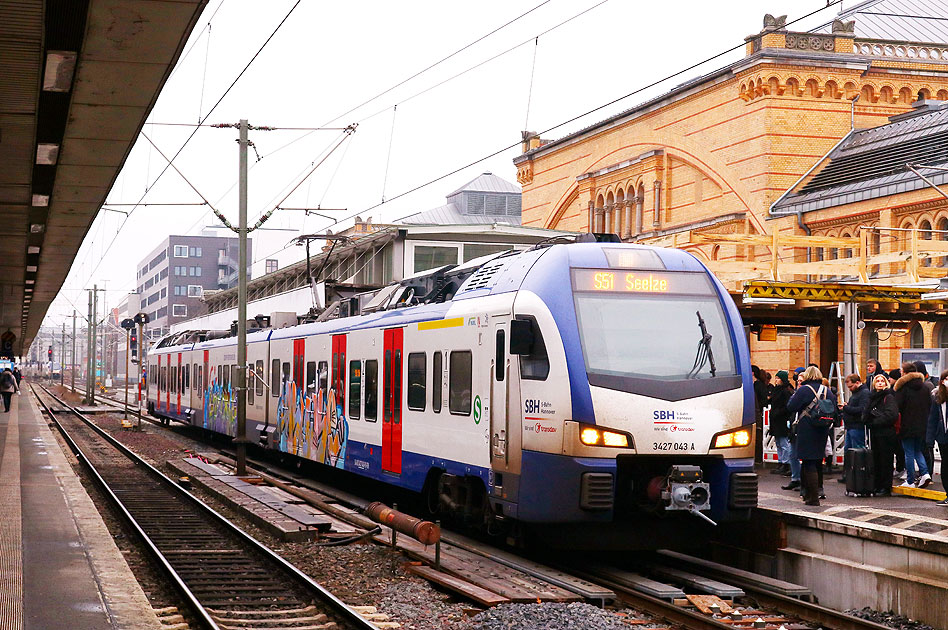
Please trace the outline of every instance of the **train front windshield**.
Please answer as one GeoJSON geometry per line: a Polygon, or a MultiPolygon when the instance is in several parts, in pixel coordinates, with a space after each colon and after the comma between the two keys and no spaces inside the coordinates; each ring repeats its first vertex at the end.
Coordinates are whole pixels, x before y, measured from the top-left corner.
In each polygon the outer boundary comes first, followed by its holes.
{"type": "Polygon", "coordinates": [[[579,330],[588,375],[671,381],[688,381],[732,377],[737,374],[733,347],[722,306],[707,276],[700,273],[573,269],[574,299],[579,330]]]}

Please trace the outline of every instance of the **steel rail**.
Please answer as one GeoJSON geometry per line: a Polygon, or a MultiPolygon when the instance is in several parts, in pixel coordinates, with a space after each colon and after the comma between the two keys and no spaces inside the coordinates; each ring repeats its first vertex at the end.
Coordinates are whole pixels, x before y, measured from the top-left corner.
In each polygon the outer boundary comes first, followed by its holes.
{"type": "MultiPolygon", "coordinates": [[[[343,620],[359,630],[377,630],[375,626],[314,580],[176,483],[128,448],[74,408],[41,385],[46,394],[73,414],[124,455],[147,471],[178,495],[184,498],[255,550],[273,562],[315,595],[343,620]]],[[[149,550],[173,579],[190,604],[195,607],[201,619],[209,628],[220,629],[160,551],[130,513],[65,429],[57,420],[51,409],[37,394],[31,383],[31,390],[59,429],[70,446],[92,473],[96,479],[145,543],[149,550]]]]}
{"type": "MultiPolygon", "coordinates": [[[[813,603],[801,600],[765,588],[729,574],[715,571],[711,573],[745,590],[748,596],[782,613],[827,626],[836,630],[892,630],[887,626],[813,603]]],[[[647,612],[660,616],[664,616],[668,621],[676,623],[696,623],[699,619],[712,623],[708,628],[720,628],[733,627],[733,623],[719,623],[702,614],[682,609],[659,599],[648,596],[595,576],[588,575],[584,577],[596,583],[605,584],[622,592],[627,599],[631,598],[647,612]]],[[[273,470],[260,462],[254,462],[255,467],[269,474],[275,474],[273,470]]],[[[500,562],[519,570],[530,571],[514,563],[500,562]]],[[[119,401],[103,397],[116,405],[121,406],[119,401]]],[[[287,480],[300,481],[292,476],[284,476],[287,480]]],[[[701,573],[700,569],[689,565],[691,570],[701,573]]],[[[450,534],[445,534],[445,540],[450,542],[450,534]]],[[[323,486],[319,491],[330,494],[323,486]]],[[[149,418],[145,418],[160,426],[164,426],[149,418]]],[[[557,584],[562,587],[570,590],[569,586],[557,584]]],[[[548,576],[542,576],[548,581],[552,581],[548,576]]]]}
{"type": "MultiPolygon", "coordinates": [[[[171,579],[175,587],[204,625],[215,630],[219,630],[219,627],[167,559],[160,551],[109,485],[65,428],[59,421],[49,405],[37,394],[34,386],[30,384],[31,390],[37,400],[57,427],[59,431],[72,450],[93,476],[97,483],[130,526],[134,529],[151,555],[171,579]]],[[[88,422],[81,414],[50,392],[43,385],[38,386],[49,396],[68,409],[83,421],[88,422]]]]}

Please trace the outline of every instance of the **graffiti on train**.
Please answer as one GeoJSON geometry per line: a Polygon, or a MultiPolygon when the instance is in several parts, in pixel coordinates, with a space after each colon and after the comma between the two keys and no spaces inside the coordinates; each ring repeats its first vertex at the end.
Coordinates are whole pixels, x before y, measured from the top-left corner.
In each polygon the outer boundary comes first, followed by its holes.
{"type": "Polygon", "coordinates": [[[320,389],[308,394],[300,389],[294,381],[289,380],[284,383],[279,400],[278,409],[278,425],[275,438],[278,442],[278,448],[285,452],[340,468],[344,467],[348,433],[348,423],[340,404],[337,405],[334,391],[320,389]]]}
{"type": "Polygon", "coordinates": [[[209,372],[208,386],[204,395],[204,405],[203,424],[206,429],[236,437],[237,402],[235,393],[230,383],[223,383],[216,373],[216,368],[210,367],[209,372]]]}

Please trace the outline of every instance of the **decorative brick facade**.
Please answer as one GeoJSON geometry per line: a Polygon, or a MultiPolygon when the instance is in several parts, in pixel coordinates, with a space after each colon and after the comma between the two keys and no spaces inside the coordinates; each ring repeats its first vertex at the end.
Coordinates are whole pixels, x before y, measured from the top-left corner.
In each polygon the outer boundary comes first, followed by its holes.
{"type": "MultiPolygon", "coordinates": [[[[771,217],[770,207],[828,153],[850,130],[887,124],[890,117],[910,110],[920,98],[948,100],[948,47],[858,39],[851,22],[835,22],[830,33],[795,33],[784,30],[780,21],[769,16],[762,32],[747,39],[747,56],[741,61],[685,84],[660,97],[559,140],[549,141],[524,133],[524,153],[514,160],[523,189],[523,225],[567,230],[615,232],[624,240],[686,249],[702,260],[770,261],[770,249],[730,243],[692,243],[692,233],[804,234],[803,221],[814,235],[855,236],[858,226],[948,228],[948,206],[937,192],[929,188],[832,207],[798,216],[771,217]]],[[[755,359],[772,370],[802,363],[804,338],[783,338],[775,343],[752,343],[755,359]]],[[[880,340],[884,365],[895,366],[898,346],[908,347],[908,335],[880,340]]],[[[939,332],[932,323],[923,324],[926,347],[939,346],[939,332]]],[[[780,248],[780,259],[806,261],[804,248],[780,248]]],[[[812,332],[810,360],[819,363],[818,345],[812,332]]],[[[881,242],[875,251],[897,251],[899,243],[881,242]]]]}

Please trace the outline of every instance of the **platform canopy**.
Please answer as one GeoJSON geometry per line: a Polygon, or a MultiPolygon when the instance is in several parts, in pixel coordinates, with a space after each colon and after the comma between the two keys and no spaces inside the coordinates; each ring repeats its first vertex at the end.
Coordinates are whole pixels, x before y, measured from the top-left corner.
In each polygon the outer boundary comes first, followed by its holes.
{"type": "Polygon", "coordinates": [[[33,340],[50,305],[61,288],[81,244],[124,163],[142,127],[204,7],[207,0],[0,0],[0,209],[0,353],[23,354],[33,340]]]}

